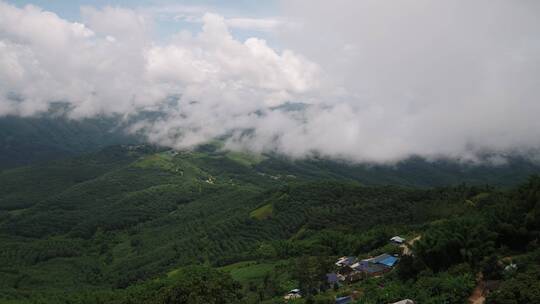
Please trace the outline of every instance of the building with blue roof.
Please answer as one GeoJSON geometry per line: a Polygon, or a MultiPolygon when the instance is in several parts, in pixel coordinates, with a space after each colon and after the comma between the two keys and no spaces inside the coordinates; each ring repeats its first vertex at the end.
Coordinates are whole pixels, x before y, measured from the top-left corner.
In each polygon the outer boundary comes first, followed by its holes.
{"type": "Polygon", "coordinates": [[[385,265],[389,267],[392,267],[397,263],[398,259],[398,258],[393,256],[389,256],[379,261],[378,263],[381,264],[385,265]]]}
{"type": "Polygon", "coordinates": [[[363,261],[371,262],[372,263],[381,264],[385,265],[389,267],[392,267],[397,263],[398,259],[397,257],[384,253],[386,254],[382,254],[376,257],[364,260],[363,261]]]}
{"type": "Polygon", "coordinates": [[[399,259],[396,257],[389,254],[382,254],[380,255],[369,259],[365,259],[357,263],[352,266],[355,271],[361,272],[369,276],[375,276],[383,274],[389,271],[395,266],[399,259]]]}

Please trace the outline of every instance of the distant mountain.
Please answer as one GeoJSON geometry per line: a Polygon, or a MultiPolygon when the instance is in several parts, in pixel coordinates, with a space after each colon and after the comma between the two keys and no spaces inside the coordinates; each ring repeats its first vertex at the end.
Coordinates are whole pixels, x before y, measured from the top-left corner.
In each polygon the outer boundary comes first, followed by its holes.
{"type": "Polygon", "coordinates": [[[408,187],[434,187],[458,185],[464,183],[472,185],[512,186],[525,182],[530,175],[540,174],[540,164],[518,156],[508,157],[505,164],[494,165],[487,161],[483,163],[467,163],[450,160],[429,161],[418,157],[413,157],[393,165],[383,164],[359,164],[322,158],[313,158],[293,160],[281,155],[272,154],[252,155],[244,153],[221,151],[219,143],[215,143],[199,146],[198,151],[203,152],[212,157],[213,162],[218,158],[224,158],[249,165],[250,169],[260,175],[268,176],[287,181],[292,181],[296,179],[321,180],[344,180],[355,181],[365,185],[396,185],[408,187]]]}
{"type": "MultiPolygon", "coordinates": [[[[432,162],[419,158],[412,158],[394,165],[355,164],[320,158],[293,160],[281,155],[269,154],[255,156],[244,153],[221,151],[219,141],[198,147],[197,151],[207,156],[199,166],[206,166],[217,162],[219,166],[228,166],[229,161],[247,165],[250,174],[260,176],[270,176],[275,179],[290,180],[295,178],[352,180],[367,185],[389,184],[416,187],[427,187],[451,185],[466,183],[478,185],[489,184],[497,186],[511,186],[522,182],[531,174],[540,173],[540,165],[518,157],[509,158],[507,163],[502,165],[480,164],[465,164],[447,160],[441,160],[432,162]]],[[[127,144],[135,144],[143,140],[125,133],[114,118],[98,118],[78,120],[70,120],[60,115],[45,115],[40,117],[24,118],[9,116],[0,118],[0,170],[38,163],[43,164],[49,161],[95,152],[112,145],[127,144]]],[[[300,106],[291,104],[292,109],[300,106]]],[[[152,117],[148,113],[144,118],[152,117]]]]}
{"type": "Polygon", "coordinates": [[[125,134],[116,124],[115,120],[110,118],[97,118],[78,120],[70,120],[64,117],[46,115],[38,117],[25,118],[10,116],[0,117],[0,170],[8,168],[72,156],[99,150],[109,145],[135,143],[137,139],[133,136],[125,134]]]}
{"type": "Polygon", "coordinates": [[[314,159],[295,161],[279,158],[272,158],[259,164],[257,168],[262,171],[275,173],[286,172],[304,177],[350,179],[366,185],[398,185],[410,187],[434,187],[456,185],[463,183],[474,185],[513,186],[523,182],[531,175],[540,173],[540,165],[520,157],[510,157],[505,164],[495,165],[488,163],[471,164],[448,160],[428,161],[421,158],[411,158],[393,165],[375,164],[354,164],[324,159],[314,159]]]}

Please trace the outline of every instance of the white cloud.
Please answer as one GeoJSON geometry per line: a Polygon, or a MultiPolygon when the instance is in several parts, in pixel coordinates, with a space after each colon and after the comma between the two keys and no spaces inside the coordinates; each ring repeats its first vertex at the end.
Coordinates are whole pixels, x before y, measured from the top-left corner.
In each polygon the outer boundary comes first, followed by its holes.
{"type": "Polygon", "coordinates": [[[52,101],[70,102],[72,117],[115,114],[134,115],[144,110],[160,109],[167,114],[158,121],[139,121],[131,129],[145,132],[151,141],[179,148],[189,147],[225,135],[230,136],[227,147],[260,151],[275,151],[296,157],[314,154],[366,162],[392,162],[416,155],[432,158],[445,157],[473,159],[481,152],[526,153],[540,149],[540,84],[540,20],[537,2],[490,0],[439,2],[425,0],[392,2],[342,0],[333,2],[295,0],[283,2],[285,15],[275,19],[232,19],[191,9],[178,8],[176,12],[200,16],[201,32],[180,31],[167,43],[158,43],[151,37],[154,13],[111,7],[82,9],[83,23],[73,23],[33,6],[17,8],[0,1],[0,114],[33,115],[47,110],[52,101]],[[280,44],[290,47],[280,52],[258,37],[239,42],[230,32],[230,28],[252,28],[279,33],[280,44]],[[305,109],[286,111],[288,101],[306,103],[305,109]],[[180,96],[177,103],[168,102],[169,96],[180,96]]]}
{"type": "Polygon", "coordinates": [[[146,39],[148,39],[149,30],[152,25],[152,21],[150,16],[145,16],[132,10],[118,7],[113,7],[107,6],[102,9],[97,9],[93,7],[84,6],[81,9],[82,18],[85,24],[95,32],[104,35],[109,35],[113,37],[118,37],[124,40],[134,41],[138,43],[144,43],[146,39]]]}
{"type": "Polygon", "coordinates": [[[304,54],[321,65],[325,72],[327,89],[317,97],[331,104],[330,110],[319,112],[307,121],[304,137],[311,138],[301,145],[294,147],[296,154],[315,149],[331,155],[343,155],[348,158],[379,161],[400,159],[412,155],[474,158],[476,154],[491,151],[502,152],[532,150],[540,146],[540,104],[537,100],[540,96],[540,42],[540,3],[533,1],[437,1],[423,0],[390,2],[371,0],[310,1],[306,0],[283,1],[285,16],[299,26],[282,32],[282,43],[304,54]],[[334,125],[323,119],[330,114],[334,125]],[[342,88],[329,94],[334,88],[342,88]],[[335,143],[335,137],[343,139],[335,143]],[[337,111],[341,107],[349,110],[337,111]]]}
{"type": "Polygon", "coordinates": [[[276,30],[278,27],[283,25],[283,22],[277,19],[265,18],[230,18],[225,20],[229,27],[234,28],[251,30],[266,31],[268,32],[276,30]]]}
{"type": "MultiPolygon", "coordinates": [[[[196,5],[187,5],[176,4],[170,5],[144,7],[139,9],[140,12],[144,12],[150,15],[154,15],[161,19],[166,19],[185,22],[202,24],[204,15],[215,10],[215,8],[206,6],[196,5]]],[[[274,31],[280,27],[287,25],[287,22],[276,17],[258,17],[260,18],[243,16],[241,17],[225,17],[224,20],[227,26],[232,29],[266,32],[270,32],[274,31]]]]}
{"type": "MultiPolygon", "coordinates": [[[[242,30],[256,31],[263,32],[273,32],[288,25],[287,23],[283,21],[276,18],[253,18],[239,17],[237,18],[224,18],[224,21],[228,28],[242,30]]],[[[174,16],[174,20],[180,21],[203,24],[204,23],[203,18],[204,14],[196,15],[198,14],[179,14],[174,16]]]]}
{"type": "MultiPolygon", "coordinates": [[[[159,83],[178,87],[182,94],[194,100],[205,102],[199,95],[214,94],[222,98],[230,94],[245,94],[252,95],[251,100],[231,101],[248,105],[264,103],[269,96],[274,96],[276,92],[283,92],[290,96],[295,93],[301,93],[316,85],[317,66],[294,53],[288,50],[278,53],[267,45],[265,41],[255,38],[250,38],[243,43],[233,38],[229,32],[224,18],[214,14],[205,14],[203,18],[204,23],[202,32],[195,36],[190,35],[178,36],[172,44],[164,46],[153,46],[148,53],[148,74],[154,83],[159,83]]],[[[278,104],[286,100],[278,100],[278,104]]]]}
{"type": "MultiPolygon", "coordinates": [[[[104,113],[121,113],[132,111],[134,107],[147,104],[157,94],[145,80],[145,51],[142,40],[133,38],[141,35],[138,28],[127,37],[128,28],[120,29],[116,27],[105,33],[108,18],[119,18],[118,14],[111,13],[111,9],[91,12],[96,19],[103,13],[101,27],[90,28],[86,25],[65,21],[56,15],[33,6],[27,6],[21,9],[0,2],[0,42],[7,51],[0,53],[0,62],[4,62],[8,57],[11,66],[16,66],[18,71],[14,73],[12,68],[7,67],[0,69],[0,102],[5,113],[18,113],[22,115],[31,115],[47,109],[49,102],[64,101],[71,103],[73,116],[88,116],[104,113]],[[108,33],[116,35],[117,43],[112,43],[106,37],[108,33]],[[15,102],[10,96],[19,96],[15,102]]],[[[126,14],[121,20],[126,21],[137,16],[126,14]]],[[[132,20],[131,24],[136,24],[138,20],[132,20]]]]}
{"type": "Polygon", "coordinates": [[[69,102],[71,109],[70,116],[81,117],[102,114],[135,114],[148,109],[163,109],[167,96],[181,95],[178,106],[166,108],[168,119],[157,123],[141,124],[154,141],[185,147],[226,134],[232,129],[253,127],[252,113],[297,97],[317,85],[318,66],[289,50],[278,52],[269,47],[264,40],[253,38],[241,43],[232,36],[224,18],[215,14],[204,14],[202,31],[196,35],[185,32],[176,36],[170,44],[158,45],[148,37],[152,23],[147,16],[128,9],[107,7],[100,9],[86,7],[81,10],[85,25],[68,22],[51,13],[29,5],[22,9],[0,2],[0,47],[3,51],[0,55],[0,114],[32,115],[47,110],[50,103],[57,101],[69,102]]]}
{"type": "Polygon", "coordinates": [[[168,5],[164,5],[145,7],[141,8],[141,10],[146,11],[152,14],[156,14],[175,15],[181,14],[202,15],[207,12],[211,10],[211,8],[205,6],[195,5],[170,4],[169,4],[168,5]]]}
{"type": "Polygon", "coordinates": [[[182,95],[179,107],[170,112],[165,120],[155,123],[142,124],[137,127],[144,127],[153,141],[166,143],[179,148],[199,144],[212,138],[225,135],[236,130],[242,130],[254,127],[258,119],[254,113],[283,103],[298,96],[317,86],[318,67],[296,54],[287,50],[279,53],[267,46],[265,41],[252,37],[243,43],[234,39],[229,32],[224,18],[214,14],[205,14],[203,18],[204,22],[203,31],[196,36],[186,35],[178,37],[173,44],[161,47],[155,47],[149,52],[148,61],[149,77],[156,83],[182,95]]]}

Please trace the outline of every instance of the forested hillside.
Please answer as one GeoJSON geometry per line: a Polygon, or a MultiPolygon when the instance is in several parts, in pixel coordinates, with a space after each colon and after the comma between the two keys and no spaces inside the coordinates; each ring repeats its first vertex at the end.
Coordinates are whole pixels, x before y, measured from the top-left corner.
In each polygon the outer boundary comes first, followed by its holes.
{"type": "Polygon", "coordinates": [[[96,151],[110,145],[136,143],[137,139],[133,136],[128,135],[119,128],[115,120],[108,118],[97,118],[78,120],[71,120],[65,117],[49,113],[42,116],[24,118],[12,116],[6,116],[0,117],[0,170],[40,162],[68,157],[96,151]]]}
{"type": "MultiPolygon", "coordinates": [[[[293,288],[304,288],[304,300],[331,303],[336,295],[358,291],[363,295],[359,303],[386,303],[404,297],[415,298],[421,303],[462,303],[471,292],[478,274],[499,281],[500,289],[489,296],[490,303],[507,303],[500,299],[520,298],[515,303],[533,303],[536,295],[529,293],[515,294],[515,286],[531,289],[539,281],[537,241],[540,227],[540,183],[537,177],[513,190],[502,190],[486,185],[459,185],[451,187],[423,189],[410,186],[416,182],[412,178],[406,186],[365,186],[352,168],[338,167],[323,169],[321,163],[310,161],[295,162],[273,157],[221,151],[211,144],[196,151],[175,152],[145,145],[111,147],[84,156],[0,172],[0,299],[8,303],[199,303],[187,300],[199,298],[206,303],[281,303],[284,292],[293,288]],[[334,259],[342,255],[367,256],[384,252],[400,253],[400,248],[387,244],[392,235],[422,238],[413,245],[415,256],[402,258],[397,269],[382,277],[336,288],[324,285],[324,274],[332,269],[334,259]],[[501,267],[509,258],[518,264],[517,274],[504,274],[501,267]],[[187,295],[202,287],[217,290],[211,295],[204,293],[187,295]]],[[[381,183],[375,176],[371,183],[381,183]]]]}

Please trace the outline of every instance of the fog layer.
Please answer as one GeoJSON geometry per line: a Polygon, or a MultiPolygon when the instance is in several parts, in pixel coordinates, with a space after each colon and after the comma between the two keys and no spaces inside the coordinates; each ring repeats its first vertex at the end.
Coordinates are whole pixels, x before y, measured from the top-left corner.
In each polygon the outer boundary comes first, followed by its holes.
{"type": "Polygon", "coordinates": [[[120,115],[127,121],[149,111],[162,112],[159,119],[139,119],[128,126],[128,130],[141,132],[152,142],[180,149],[189,148],[216,138],[226,138],[226,148],[281,153],[294,157],[317,155],[360,162],[395,162],[412,156],[474,160],[480,155],[517,153],[534,157],[540,145],[540,2],[534,1],[473,0],[441,1],[418,0],[414,1],[341,0],[333,1],[283,0],[280,23],[272,23],[271,32],[280,49],[255,36],[241,42],[230,32],[231,21],[211,12],[202,15],[201,31],[192,32],[181,29],[166,41],[153,37],[153,16],[142,11],[115,7],[82,7],[83,21],[75,24],[34,6],[19,8],[0,1],[0,115],[32,116],[47,112],[54,103],[61,102],[68,105],[67,115],[75,119],[100,115],[120,115]]]}

